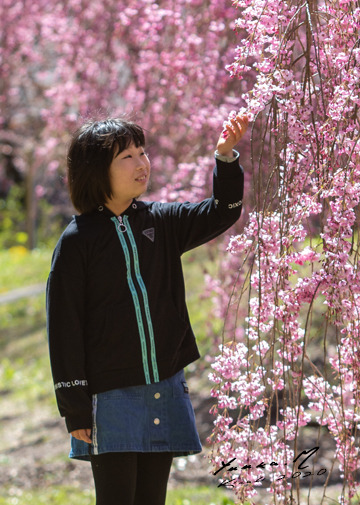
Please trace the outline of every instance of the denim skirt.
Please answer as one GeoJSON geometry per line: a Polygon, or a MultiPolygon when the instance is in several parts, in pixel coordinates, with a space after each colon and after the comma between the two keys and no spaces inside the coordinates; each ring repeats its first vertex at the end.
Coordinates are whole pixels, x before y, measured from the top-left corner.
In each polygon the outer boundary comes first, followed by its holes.
{"type": "Polygon", "coordinates": [[[173,376],[157,383],[111,390],[106,392],[93,395],[93,411],[92,444],[88,444],[71,436],[71,445],[70,458],[85,460],[90,460],[90,454],[100,454],[108,452],[172,452],[174,457],[199,453],[202,449],[195,423],[195,418],[183,369],[173,376]]]}

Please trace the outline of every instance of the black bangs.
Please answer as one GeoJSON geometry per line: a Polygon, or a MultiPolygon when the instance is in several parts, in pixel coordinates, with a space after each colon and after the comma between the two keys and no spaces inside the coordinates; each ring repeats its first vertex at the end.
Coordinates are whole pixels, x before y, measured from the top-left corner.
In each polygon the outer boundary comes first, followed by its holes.
{"type": "Polygon", "coordinates": [[[85,130],[87,141],[98,148],[100,148],[111,151],[114,157],[115,157],[122,151],[128,148],[131,143],[134,143],[136,147],[143,146],[145,145],[145,138],[143,130],[140,126],[132,122],[116,118],[113,118],[95,122],[89,125],[85,125],[85,130]]]}
{"type": "Polygon", "coordinates": [[[138,125],[131,123],[127,123],[125,126],[112,135],[112,145],[111,147],[114,158],[119,154],[126,149],[134,142],[135,147],[145,146],[145,139],[143,131],[138,125]]]}

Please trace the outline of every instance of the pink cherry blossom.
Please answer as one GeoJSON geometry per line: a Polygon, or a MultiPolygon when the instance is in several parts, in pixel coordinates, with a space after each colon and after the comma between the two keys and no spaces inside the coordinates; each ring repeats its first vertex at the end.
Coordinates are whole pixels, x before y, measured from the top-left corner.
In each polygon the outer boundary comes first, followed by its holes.
{"type": "MultiPolygon", "coordinates": [[[[240,428],[253,445],[252,458],[268,449],[267,438],[257,430],[259,420],[270,419],[269,414],[278,405],[278,419],[266,423],[265,435],[274,428],[272,447],[284,440],[281,450],[290,452],[290,440],[302,444],[302,428],[312,421],[327,427],[335,443],[335,467],[344,482],[342,495],[332,497],[340,503],[348,503],[359,491],[358,472],[360,468],[359,439],[360,389],[360,294],[358,225],[359,221],[360,178],[359,65],[358,31],[360,27],[360,10],[354,1],[348,0],[295,3],[277,0],[234,0],[239,16],[235,23],[239,39],[234,60],[227,67],[232,77],[249,83],[242,96],[247,112],[253,121],[251,173],[253,180],[253,194],[247,195],[248,218],[242,229],[230,237],[227,248],[228,255],[222,261],[224,276],[223,290],[216,293],[218,310],[225,318],[223,342],[228,354],[215,357],[210,380],[216,383],[216,391],[231,398],[237,397],[240,411],[236,424],[234,419],[223,432],[214,427],[215,446],[225,457],[233,455],[245,440],[229,435],[240,428]],[[232,385],[224,375],[228,363],[232,363],[232,385]],[[237,350],[242,343],[247,353],[239,358],[237,350]],[[222,439],[234,441],[228,449],[222,446],[222,439]],[[250,378],[253,384],[252,390],[247,386],[250,378]]],[[[274,477],[268,490],[273,494],[273,503],[288,503],[290,481],[279,482],[274,477]]],[[[237,486],[233,489],[239,499],[254,499],[256,486],[237,486]]]]}

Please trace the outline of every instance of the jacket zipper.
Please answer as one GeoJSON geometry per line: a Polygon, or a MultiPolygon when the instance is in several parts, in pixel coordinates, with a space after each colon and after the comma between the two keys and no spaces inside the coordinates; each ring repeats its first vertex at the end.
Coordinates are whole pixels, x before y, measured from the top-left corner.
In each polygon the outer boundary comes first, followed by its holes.
{"type": "Polygon", "coordinates": [[[120,214],[117,218],[117,219],[119,222],[118,226],[117,224],[117,229],[122,233],[126,232],[127,228],[125,224],[123,223],[123,219],[121,215],[120,214]]]}
{"type": "Polygon", "coordinates": [[[133,254],[134,269],[137,282],[140,288],[142,296],[143,302],[143,306],[145,310],[148,332],[150,342],[152,369],[153,370],[154,382],[159,382],[159,377],[157,365],[154,335],[148,298],[147,290],[141,275],[140,270],[139,260],[137,248],[136,244],[127,215],[125,215],[124,218],[126,224],[125,225],[128,231],[127,235],[129,239],[133,254]]]}
{"type": "Polygon", "coordinates": [[[147,385],[151,383],[150,373],[148,359],[148,346],[143,316],[144,309],[145,319],[147,323],[148,337],[150,341],[150,350],[151,362],[153,370],[154,382],[159,382],[159,378],[156,360],[156,355],[154,337],[146,289],[139,270],[137,250],[136,245],[127,216],[124,216],[125,224],[121,215],[111,218],[115,225],[125,257],[127,272],[127,280],[134,303],[139,333],[142,352],[142,358],[145,377],[147,385]],[[133,265],[131,265],[131,258],[132,256],[133,265]],[[130,249],[127,245],[129,240],[130,249]],[[140,293],[137,292],[140,287],[140,293]],[[125,234],[126,230],[129,233],[125,234]],[[142,298],[142,304],[140,301],[142,298]]]}

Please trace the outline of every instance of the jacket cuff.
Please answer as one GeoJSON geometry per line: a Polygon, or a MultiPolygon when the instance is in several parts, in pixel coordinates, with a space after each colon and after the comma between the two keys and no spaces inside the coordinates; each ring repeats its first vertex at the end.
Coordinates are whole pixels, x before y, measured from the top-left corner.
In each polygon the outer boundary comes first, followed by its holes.
{"type": "Polygon", "coordinates": [[[235,157],[232,161],[223,161],[217,158],[216,158],[216,165],[214,171],[215,176],[222,180],[232,178],[243,177],[243,167],[239,163],[239,157],[235,157]]]}
{"type": "Polygon", "coordinates": [[[234,155],[233,157],[229,157],[222,155],[216,150],[215,153],[215,158],[221,161],[225,162],[230,163],[238,159],[240,155],[237,151],[233,149],[233,153],[234,155]]]}
{"type": "Polygon", "coordinates": [[[91,413],[88,415],[84,415],[80,417],[71,418],[67,417],[65,418],[65,422],[67,429],[67,430],[70,434],[73,431],[81,429],[91,429],[92,427],[92,415],[91,413]]]}

